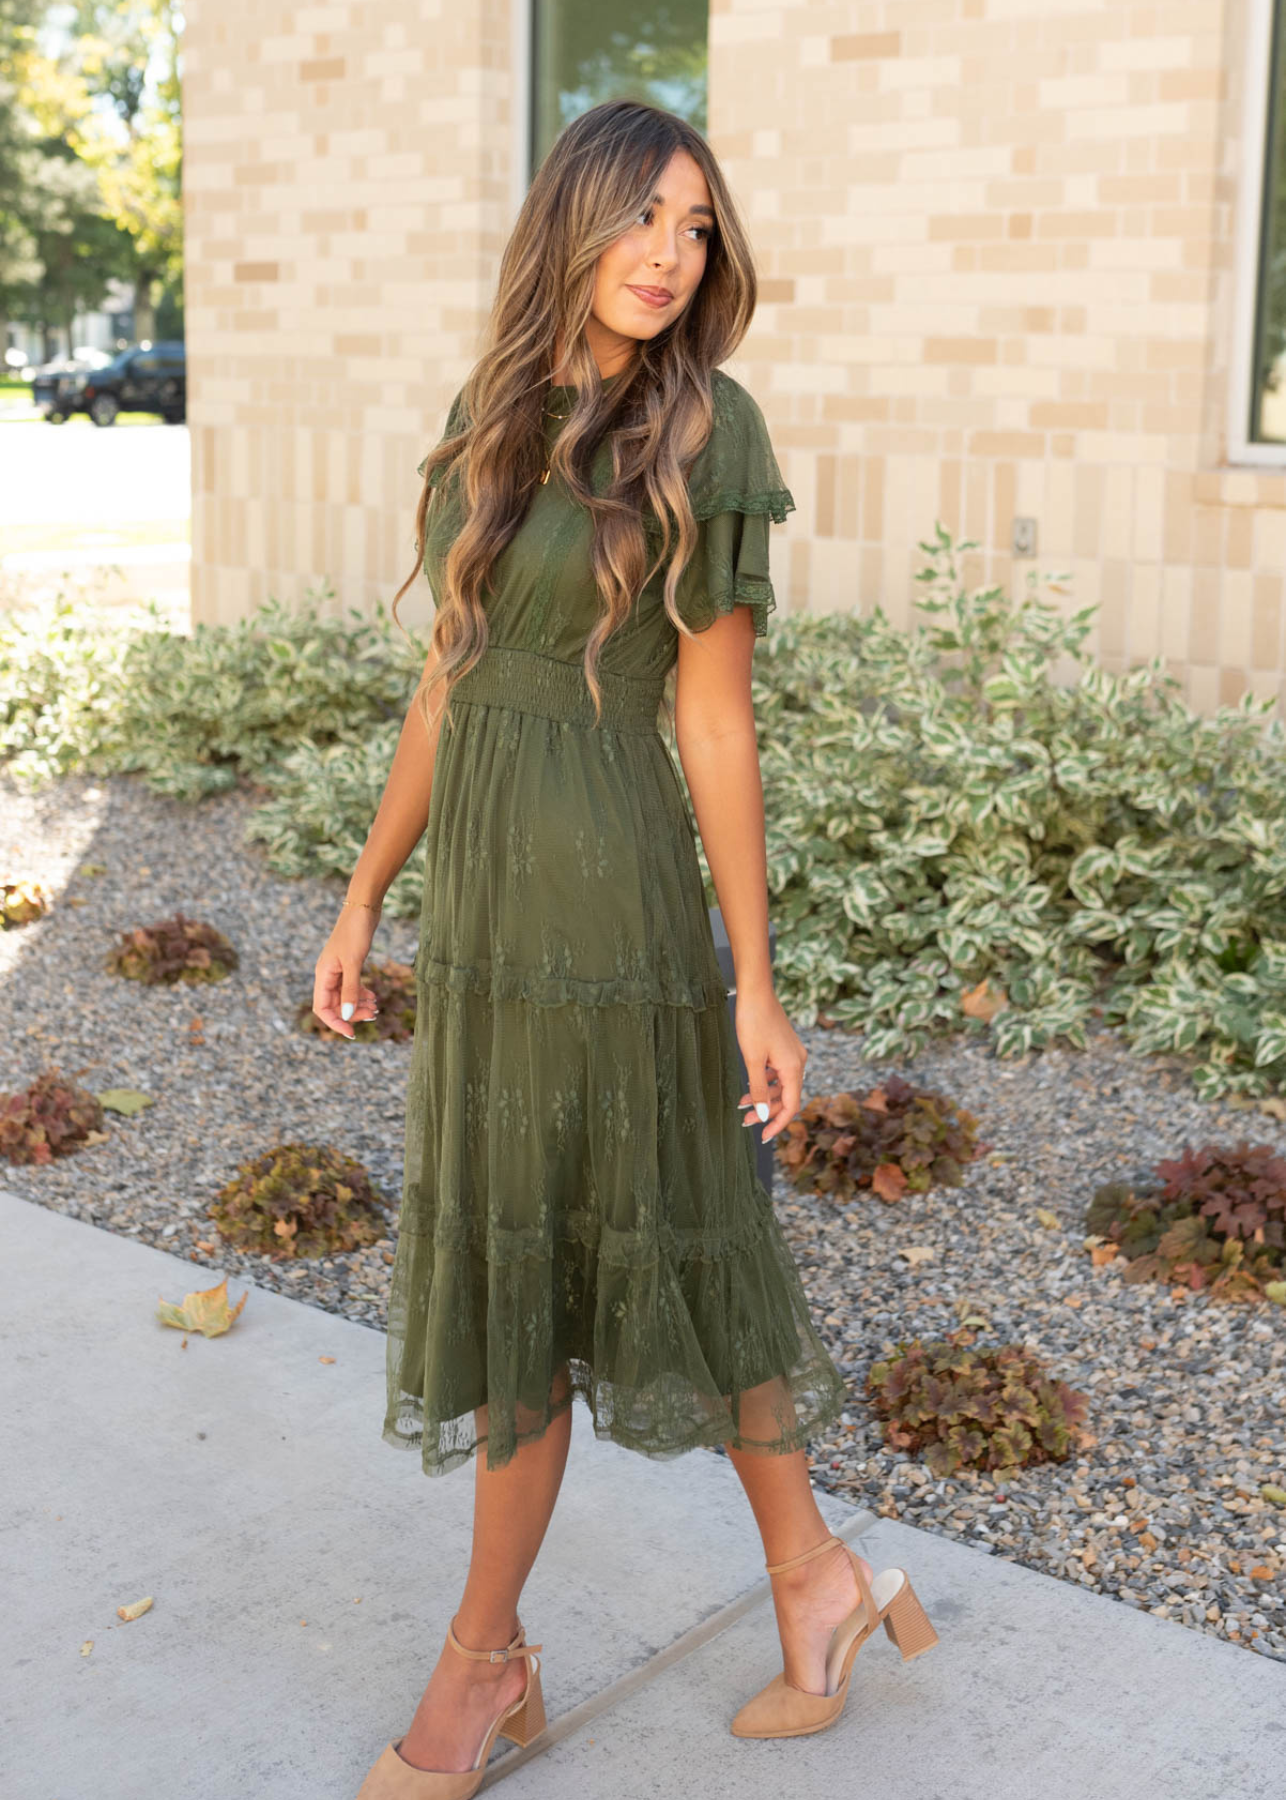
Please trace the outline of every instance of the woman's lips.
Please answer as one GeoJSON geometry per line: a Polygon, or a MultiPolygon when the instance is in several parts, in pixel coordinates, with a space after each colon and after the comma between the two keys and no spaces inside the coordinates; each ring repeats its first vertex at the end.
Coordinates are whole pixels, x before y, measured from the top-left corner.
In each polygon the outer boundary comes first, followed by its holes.
{"type": "Polygon", "coordinates": [[[663,296],[656,292],[626,284],[637,297],[647,305],[660,309],[672,303],[672,296],[667,294],[663,296]]]}

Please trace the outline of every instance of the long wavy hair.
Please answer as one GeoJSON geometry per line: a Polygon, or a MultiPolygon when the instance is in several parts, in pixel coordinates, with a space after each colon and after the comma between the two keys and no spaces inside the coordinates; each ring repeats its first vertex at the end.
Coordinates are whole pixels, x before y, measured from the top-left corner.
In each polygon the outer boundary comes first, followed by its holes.
{"type": "Polygon", "coordinates": [[[392,612],[423,570],[430,508],[446,505],[449,484],[463,500],[463,524],[446,553],[431,640],[438,662],[420,691],[426,725],[433,688],[445,682],[444,705],[456,681],[482,656],[489,637],[484,601],[493,564],[522,524],[546,461],[545,408],[560,341],[575,399],[550,456],[551,472],[595,519],[591,563],[602,605],[582,662],[599,721],[602,696],[596,673],[603,642],[623,623],[642,588],[670,557],[663,593],[664,608],[680,632],[688,632],[675,607],[674,590],[698,540],[685,478],[713,429],[712,371],[737,349],[753,317],[758,289],[749,242],[723,175],[706,141],[686,120],[643,102],[618,98],[595,106],[564,128],[532,181],[504,252],[483,350],[462,388],[463,429],[429,452],[415,517],[417,566],[395,595],[392,612]],[[687,150],[704,174],[715,216],[701,280],[679,317],[651,339],[640,340],[636,359],[605,389],[584,331],[593,305],[597,259],[650,204],[657,179],[675,151],[687,150]],[[609,432],[612,480],[601,495],[591,488],[593,460],[609,432]],[[660,549],[649,564],[643,509],[650,507],[660,531],[660,549]]]}

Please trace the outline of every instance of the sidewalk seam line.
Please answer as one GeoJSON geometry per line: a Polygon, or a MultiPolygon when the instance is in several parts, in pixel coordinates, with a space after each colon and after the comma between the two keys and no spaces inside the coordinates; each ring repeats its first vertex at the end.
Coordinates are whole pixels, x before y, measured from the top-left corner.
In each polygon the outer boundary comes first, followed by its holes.
{"type": "MultiPolygon", "coordinates": [[[[479,1789],[480,1793],[605,1713],[732,1626],[771,1595],[771,1578],[763,1577],[733,1601],[690,1628],[657,1653],[575,1707],[551,1720],[538,1743],[509,1752],[494,1762],[479,1789]]],[[[865,1507],[833,1534],[852,1544],[881,1522],[879,1516],[865,1507]]]]}

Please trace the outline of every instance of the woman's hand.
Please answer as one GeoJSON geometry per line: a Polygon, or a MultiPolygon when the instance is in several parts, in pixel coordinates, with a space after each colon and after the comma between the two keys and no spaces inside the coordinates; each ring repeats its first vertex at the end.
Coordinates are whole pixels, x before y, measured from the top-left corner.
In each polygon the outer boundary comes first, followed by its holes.
{"type": "Polygon", "coordinates": [[[373,990],[361,984],[360,978],[379,920],[378,914],[363,906],[342,907],[337,922],[315,965],[315,980],[312,1010],[319,1019],[337,1033],[350,1039],[354,1037],[354,1024],[373,1018],[377,1011],[373,990]],[[347,1004],[354,1008],[346,1020],[340,1008],[347,1004]]]}
{"type": "MultiPolygon", "coordinates": [[[[775,993],[771,989],[749,990],[738,987],[735,1009],[736,1034],[746,1067],[750,1089],[738,1104],[753,1108],[761,1104],[767,1107],[761,1141],[767,1141],[783,1130],[799,1109],[807,1050],[795,1032],[775,993]]],[[[756,1112],[748,1110],[742,1126],[756,1122],[756,1112]]]]}

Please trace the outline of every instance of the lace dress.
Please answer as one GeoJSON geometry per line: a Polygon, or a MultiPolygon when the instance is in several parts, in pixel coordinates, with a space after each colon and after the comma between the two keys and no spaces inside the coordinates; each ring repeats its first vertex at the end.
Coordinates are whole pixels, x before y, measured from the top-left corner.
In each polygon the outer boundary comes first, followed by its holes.
{"type": "MultiPolygon", "coordinates": [[[[419,1451],[427,1475],[445,1473],[485,1447],[488,1468],[499,1467],[581,1394],[598,1435],[657,1459],[716,1444],[779,1453],[799,1448],[846,1404],[845,1382],[818,1336],[737,1104],[744,1087],[687,806],[657,719],[664,680],[677,658],[678,635],[661,608],[659,573],[599,657],[604,713],[598,729],[579,663],[599,605],[589,565],[591,521],[551,475],[493,570],[488,650],[450,695],[456,726],[440,730],[427,828],[427,865],[416,960],[417,1015],[408,1086],[404,1183],[388,1317],[386,1442],[419,1451]]],[[[792,509],[758,404],[732,377],[715,372],[716,428],[688,477],[701,540],[678,591],[683,618],[696,629],[743,603],[763,636],[773,602],[767,529],[792,509]]],[[[451,474],[430,509],[424,564],[435,592],[457,515],[451,474]]],[[[575,390],[553,386],[550,409],[566,413],[575,390]]],[[[462,426],[458,395],[445,434],[462,426]]]]}

